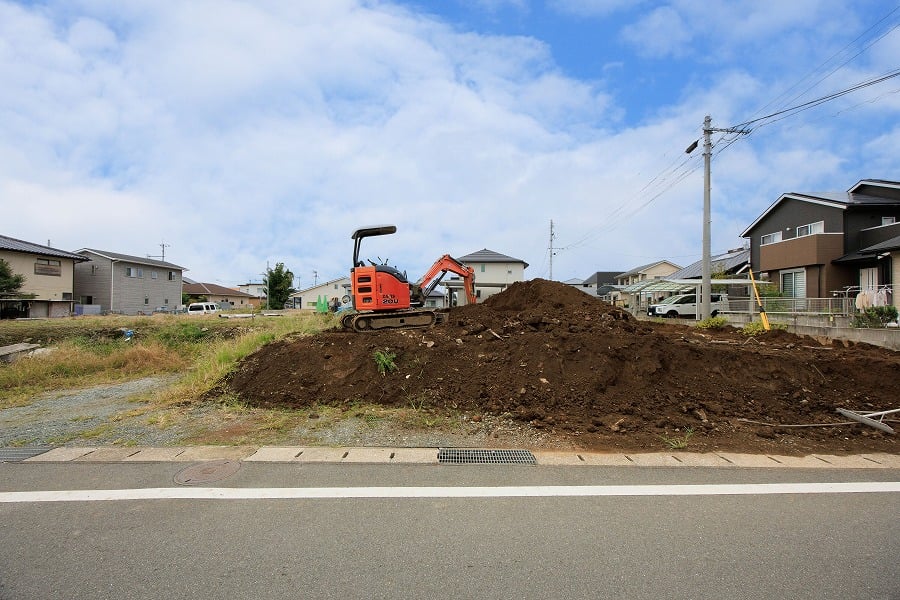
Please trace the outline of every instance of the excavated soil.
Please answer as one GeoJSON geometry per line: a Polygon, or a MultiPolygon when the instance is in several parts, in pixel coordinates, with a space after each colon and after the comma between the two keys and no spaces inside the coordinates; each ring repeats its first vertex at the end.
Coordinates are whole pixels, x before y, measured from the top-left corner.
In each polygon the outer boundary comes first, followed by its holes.
{"type": "Polygon", "coordinates": [[[736,328],[709,330],[690,326],[637,320],[628,313],[562,284],[539,279],[516,284],[481,304],[451,309],[445,322],[430,329],[357,333],[340,329],[271,344],[244,360],[222,385],[251,404],[265,407],[348,406],[361,402],[395,406],[424,406],[437,413],[463,411],[474,421],[491,416],[507,416],[588,450],[661,450],[686,442],[686,450],[797,454],[896,453],[900,448],[897,437],[861,424],[840,425],[848,420],[835,412],[838,407],[864,412],[882,411],[900,407],[896,388],[900,353],[864,344],[822,343],[778,330],[749,338],[736,328]],[[394,354],[395,370],[380,375],[374,353],[394,354]]]}

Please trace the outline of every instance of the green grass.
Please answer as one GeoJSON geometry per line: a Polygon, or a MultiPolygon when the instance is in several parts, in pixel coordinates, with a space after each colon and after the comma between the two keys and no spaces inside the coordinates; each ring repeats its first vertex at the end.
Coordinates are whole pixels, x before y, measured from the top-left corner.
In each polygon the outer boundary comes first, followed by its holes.
{"type": "Polygon", "coordinates": [[[0,345],[24,342],[38,343],[53,351],[30,358],[22,358],[8,365],[0,365],[0,408],[24,405],[46,392],[131,380],[153,375],[182,374],[180,381],[155,400],[162,403],[191,401],[210,389],[239,361],[265,344],[294,335],[311,334],[336,325],[336,320],[332,317],[302,313],[293,313],[278,317],[259,317],[252,319],[221,319],[216,316],[200,317],[181,315],[162,315],[138,317],[75,317],[34,321],[0,321],[0,345]],[[135,333],[130,341],[125,341],[124,329],[135,333]]]}
{"type": "Polygon", "coordinates": [[[663,435],[658,436],[668,445],[669,449],[683,449],[688,446],[690,438],[693,436],[694,432],[692,428],[685,428],[683,435],[670,437],[663,435]]]}

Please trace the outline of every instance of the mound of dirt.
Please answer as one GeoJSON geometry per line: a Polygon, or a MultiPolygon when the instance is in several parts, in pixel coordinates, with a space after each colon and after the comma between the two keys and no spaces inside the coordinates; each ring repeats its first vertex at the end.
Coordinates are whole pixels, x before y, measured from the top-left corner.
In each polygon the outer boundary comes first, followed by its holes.
{"type": "Polygon", "coordinates": [[[715,330],[637,320],[630,314],[566,285],[539,279],[513,285],[483,303],[451,309],[445,323],[426,330],[381,331],[362,334],[339,329],[271,344],[244,360],[223,385],[251,404],[262,406],[348,405],[359,401],[394,406],[424,405],[435,411],[461,410],[473,415],[506,415],[557,434],[586,449],[659,450],[682,439],[690,450],[718,450],[790,454],[898,451],[897,437],[862,425],[842,425],[836,407],[868,412],[896,408],[896,392],[891,385],[900,369],[900,353],[868,345],[821,344],[812,339],[776,330],[750,339],[734,328],[715,330]],[[393,357],[394,370],[380,374],[374,353],[393,357]],[[833,424],[827,427],[788,427],[788,425],[833,424]]]}

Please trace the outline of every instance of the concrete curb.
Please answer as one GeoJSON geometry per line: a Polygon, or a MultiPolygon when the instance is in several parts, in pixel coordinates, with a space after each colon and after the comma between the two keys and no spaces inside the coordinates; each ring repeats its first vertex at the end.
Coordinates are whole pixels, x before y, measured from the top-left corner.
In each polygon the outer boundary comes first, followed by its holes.
{"type": "MultiPolygon", "coordinates": [[[[310,464],[317,463],[366,464],[438,464],[438,448],[375,448],[200,446],[162,448],[134,447],[59,447],[26,459],[21,462],[38,463],[67,463],[197,462],[215,460],[235,460],[250,462],[310,464]]],[[[532,451],[538,466],[617,466],[674,467],[761,468],[805,468],[824,469],[833,468],[900,469],[900,455],[878,453],[842,456],[828,455],[788,456],[723,453],[598,453],[575,451],[532,451]]]]}

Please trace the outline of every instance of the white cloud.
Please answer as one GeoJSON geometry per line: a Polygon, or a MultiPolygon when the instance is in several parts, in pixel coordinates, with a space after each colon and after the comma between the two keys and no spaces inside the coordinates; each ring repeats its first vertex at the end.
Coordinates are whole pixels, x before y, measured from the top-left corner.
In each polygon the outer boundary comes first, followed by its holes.
{"type": "MultiPolygon", "coordinates": [[[[59,11],[0,2],[0,78],[8,90],[0,96],[0,189],[5,205],[17,207],[1,233],[70,249],[88,246],[135,255],[157,254],[160,241],[171,244],[166,257],[189,268],[191,278],[230,284],[257,278],[267,263],[283,262],[309,286],[314,269],[321,280],[341,276],[349,268],[354,228],[393,221],[399,234],[367,244],[366,256],[388,258],[415,278],[441,253],[466,254],[486,247],[530,262],[529,276],[546,276],[549,221],[554,220],[561,250],[554,262],[554,276],[561,279],[648,262],[662,255],[687,258],[699,252],[701,172],[666,171],[685,160],[682,149],[696,137],[705,113],[724,125],[751,112],[792,81],[794,71],[769,77],[738,61],[719,70],[714,82],[690,77],[639,124],[624,122],[613,91],[562,74],[547,43],[534,38],[475,34],[393,4],[344,1],[278,4],[229,2],[83,4],[59,11]]],[[[818,126],[762,129],[715,160],[715,249],[732,248],[747,219],[788,187],[847,188],[858,175],[834,141],[835,121],[823,117],[818,126]]],[[[640,35],[660,56],[688,50],[699,31],[692,3],[674,3],[645,16],[627,35],[640,35]]],[[[865,160],[881,170],[863,176],[886,177],[897,170],[891,147],[865,145],[865,160]]],[[[849,111],[844,119],[891,107],[887,120],[896,119],[896,104],[880,102],[849,111]]],[[[617,3],[567,3],[567,10],[614,11],[617,3]]],[[[787,8],[772,22],[795,28],[787,8]]],[[[862,73],[842,73],[845,82],[862,73]]]]}
{"type": "Polygon", "coordinates": [[[642,54],[653,57],[680,56],[688,52],[687,48],[694,36],[691,30],[687,26],[679,12],[667,5],[654,10],[634,24],[623,29],[623,38],[638,48],[642,54]]]}

